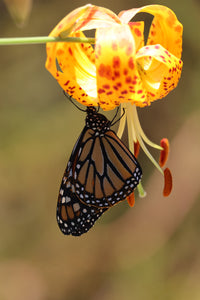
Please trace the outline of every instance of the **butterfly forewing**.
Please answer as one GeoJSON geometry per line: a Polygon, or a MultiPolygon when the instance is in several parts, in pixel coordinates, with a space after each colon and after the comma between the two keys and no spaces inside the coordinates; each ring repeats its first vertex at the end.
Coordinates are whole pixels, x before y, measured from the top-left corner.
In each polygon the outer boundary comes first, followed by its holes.
{"type": "Polygon", "coordinates": [[[76,177],[75,189],[76,193],[82,202],[98,207],[106,207],[111,206],[125,199],[128,195],[132,193],[142,176],[142,172],[139,164],[134,156],[111,129],[102,135],[95,136],[95,132],[90,131],[90,134],[84,142],[80,143],[80,147],[79,154],[77,158],[77,164],[75,170],[75,179],[76,177]]]}

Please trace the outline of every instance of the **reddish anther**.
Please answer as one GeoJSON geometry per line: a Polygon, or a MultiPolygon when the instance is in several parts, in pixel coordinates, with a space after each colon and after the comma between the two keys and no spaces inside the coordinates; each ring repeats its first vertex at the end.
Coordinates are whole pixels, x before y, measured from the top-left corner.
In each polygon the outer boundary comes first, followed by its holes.
{"type": "Polygon", "coordinates": [[[169,196],[172,190],[173,183],[172,182],[172,176],[171,172],[169,168],[166,168],[164,171],[164,183],[163,196],[167,197],[168,196],[169,196]]]}
{"type": "Polygon", "coordinates": [[[134,156],[137,158],[139,154],[140,149],[140,145],[138,141],[136,142],[134,142],[134,156]]]}
{"type": "Polygon", "coordinates": [[[163,167],[165,165],[168,158],[169,150],[169,142],[167,138],[163,138],[160,142],[160,146],[164,149],[162,150],[161,150],[160,154],[159,163],[160,167],[163,167]]]}
{"type": "Polygon", "coordinates": [[[130,207],[133,207],[135,203],[135,199],[134,192],[131,194],[126,198],[128,203],[130,207]]]}

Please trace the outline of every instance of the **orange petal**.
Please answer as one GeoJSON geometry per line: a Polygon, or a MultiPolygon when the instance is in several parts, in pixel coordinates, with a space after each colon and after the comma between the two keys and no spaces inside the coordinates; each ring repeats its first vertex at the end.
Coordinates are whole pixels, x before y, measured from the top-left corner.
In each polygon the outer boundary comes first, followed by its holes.
{"type": "Polygon", "coordinates": [[[168,158],[169,150],[169,142],[167,138],[163,138],[160,143],[160,146],[164,149],[162,150],[161,150],[160,154],[159,163],[160,167],[163,167],[165,165],[168,158]]]}
{"type": "Polygon", "coordinates": [[[141,106],[146,106],[146,102],[145,102],[147,94],[139,75],[135,58],[135,52],[136,50],[135,41],[128,25],[116,25],[108,28],[101,28],[96,30],[96,47],[95,52],[96,56],[97,82],[97,90],[100,104],[103,109],[111,109],[123,102],[137,103],[141,103],[141,106]]]}
{"type": "Polygon", "coordinates": [[[151,102],[164,97],[172,90],[176,87],[179,81],[182,69],[182,61],[169,52],[164,48],[160,45],[154,45],[152,46],[146,46],[142,48],[138,51],[136,55],[137,59],[137,63],[139,64],[139,72],[142,79],[145,87],[148,92],[148,101],[151,102]]]}
{"type": "Polygon", "coordinates": [[[167,197],[168,196],[169,196],[172,190],[172,184],[173,186],[172,180],[172,176],[171,172],[169,168],[166,168],[164,171],[164,183],[163,196],[167,197]]]}
{"type": "Polygon", "coordinates": [[[56,26],[52,31],[49,36],[60,36],[65,37],[74,32],[79,31],[87,30],[100,27],[103,25],[104,26],[110,26],[114,23],[116,23],[121,24],[120,20],[115,13],[108,9],[101,7],[89,4],[86,5],[78,8],[74,10],[64,17],[56,26]]]}
{"type": "MultiPolygon", "coordinates": [[[[90,44],[68,43],[47,43],[47,54],[46,67],[64,90],[74,98],[81,103],[88,106],[93,105],[98,105],[96,78],[95,58],[94,49],[90,44]]],[[[79,30],[84,30],[98,27],[99,26],[110,26],[113,24],[120,23],[119,18],[110,10],[88,4],[73,11],[62,20],[58,24],[49,35],[56,37],[58,36],[65,37],[69,35],[77,37],[85,37],[83,33],[79,30]]]]}
{"type": "Polygon", "coordinates": [[[134,192],[131,194],[126,198],[128,203],[130,207],[133,207],[135,203],[135,199],[134,192]]]}
{"type": "Polygon", "coordinates": [[[127,10],[128,11],[123,11],[118,15],[122,23],[128,23],[137,13],[144,12],[148,13],[153,15],[154,17],[150,30],[147,44],[151,45],[156,44],[160,44],[174,55],[180,58],[182,50],[182,24],[178,20],[174,12],[165,6],[159,5],[149,5],[140,8],[127,10]]]}
{"type": "Polygon", "coordinates": [[[166,49],[174,55],[179,58],[181,57],[182,51],[182,35],[183,29],[182,25],[178,20],[176,16],[173,11],[168,8],[163,6],[164,7],[157,6],[157,7],[149,9],[147,10],[150,12],[155,16],[152,22],[147,43],[147,44],[151,45],[156,44],[160,44],[166,49]]]}
{"type": "Polygon", "coordinates": [[[140,22],[132,22],[128,23],[129,26],[135,41],[135,44],[136,52],[141,48],[144,46],[144,22],[142,21],[140,22]]]}
{"type": "MultiPolygon", "coordinates": [[[[94,61],[95,59],[94,51],[92,46],[88,44],[72,43],[51,43],[47,43],[47,54],[46,67],[65,91],[74,98],[81,103],[88,106],[93,105],[98,105],[96,88],[95,67],[94,61]],[[56,66],[59,65],[59,68],[56,66]]],[[[78,32],[73,34],[73,36],[84,36],[84,33],[78,32]]]]}

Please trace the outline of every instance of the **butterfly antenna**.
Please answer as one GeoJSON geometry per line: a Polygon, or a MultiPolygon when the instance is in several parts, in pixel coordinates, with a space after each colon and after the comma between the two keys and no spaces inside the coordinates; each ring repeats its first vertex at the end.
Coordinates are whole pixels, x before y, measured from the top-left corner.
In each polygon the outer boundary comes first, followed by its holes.
{"type": "Polygon", "coordinates": [[[76,104],[75,103],[73,100],[73,97],[72,96],[68,94],[63,90],[64,95],[68,98],[75,107],[81,111],[86,112],[86,110],[82,109],[76,104]]]}
{"type": "Polygon", "coordinates": [[[116,123],[120,121],[120,119],[124,116],[125,112],[125,108],[123,108],[123,112],[121,116],[113,123],[113,122],[117,115],[119,110],[119,106],[118,106],[115,114],[111,122],[111,126],[115,125],[116,123]]]}

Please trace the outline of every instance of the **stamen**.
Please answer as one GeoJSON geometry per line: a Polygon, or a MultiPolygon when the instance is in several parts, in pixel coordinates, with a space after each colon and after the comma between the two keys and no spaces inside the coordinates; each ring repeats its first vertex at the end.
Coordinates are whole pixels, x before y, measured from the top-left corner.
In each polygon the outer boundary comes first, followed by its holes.
{"type": "MultiPolygon", "coordinates": [[[[125,128],[127,115],[127,113],[125,110],[125,114],[120,120],[119,125],[117,133],[117,136],[121,139],[122,136],[125,128]]],[[[121,117],[123,113],[123,106],[121,103],[121,117]]]]}
{"type": "Polygon", "coordinates": [[[136,142],[134,142],[134,156],[137,158],[139,154],[140,149],[140,145],[138,141],[136,142]]]}
{"type": "Polygon", "coordinates": [[[172,190],[173,183],[172,182],[172,176],[171,172],[169,168],[166,168],[164,171],[164,183],[163,196],[167,197],[168,196],[169,196],[172,190]]]}
{"type": "Polygon", "coordinates": [[[137,130],[139,133],[141,137],[144,141],[146,143],[150,146],[157,149],[162,150],[162,148],[158,145],[149,140],[145,134],[140,124],[140,123],[137,111],[136,105],[132,105],[132,112],[133,118],[137,128],[137,130]]]}
{"type": "Polygon", "coordinates": [[[134,123],[134,115],[132,113],[132,104],[128,103],[126,104],[127,108],[127,117],[128,133],[129,147],[132,152],[134,152],[133,144],[133,140],[135,142],[137,142],[136,129],[134,123]]]}
{"type": "Polygon", "coordinates": [[[151,154],[146,147],[140,135],[137,136],[138,142],[139,142],[141,147],[147,156],[150,160],[160,172],[163,176],[163,171],[159,165],[155,160],[151,154]]]}
{"type": "Polygon", "coordinates": [[[134,192],[128,196],[127,195],[127,199],[126,197],[128,203],[130,207],[133,207],[135,203],[135,199],[134,192]]]}
{"type": "MultiPolygon", "coordinates": [[[[136,106],[128,103],[127,105],[129,104],[129,106],[127,110],[127,121],[129,121],[130,120],[134,129],[134,132],[136,136],[136,140],[135,140],[133,135],[132,140],[137,141],[138,141],[142,149],[151,161],[161,173],[162,175],[163,173],[163,171],[159,165],[155,160],[146,147],[143,141],[141,134],[141,126],[138,118],[136,106]]],[[[159,146],[155,144],[153,144],[155,148],[162,150],[163,149],[159,146]]],[[[133,143],[131,144],[129,142],[129,147],[132,152],[131,145],[132,147],[133,149],[133,143]]],[[[128,130],[128,135],[130,135],[130,133],[128,130]]],[[[130,141],[130,136],[129,139],[130,141]]]]}
{"type": "Polygon", "coordinates": [[[168,158],[169,150],[169,142],[167,138],[163,138],[160,142],[160,144],[163,149],[164,150],[161,150],[160,154],[159,163],[160,167],[163,167],[165,165],[168,158]]]}

